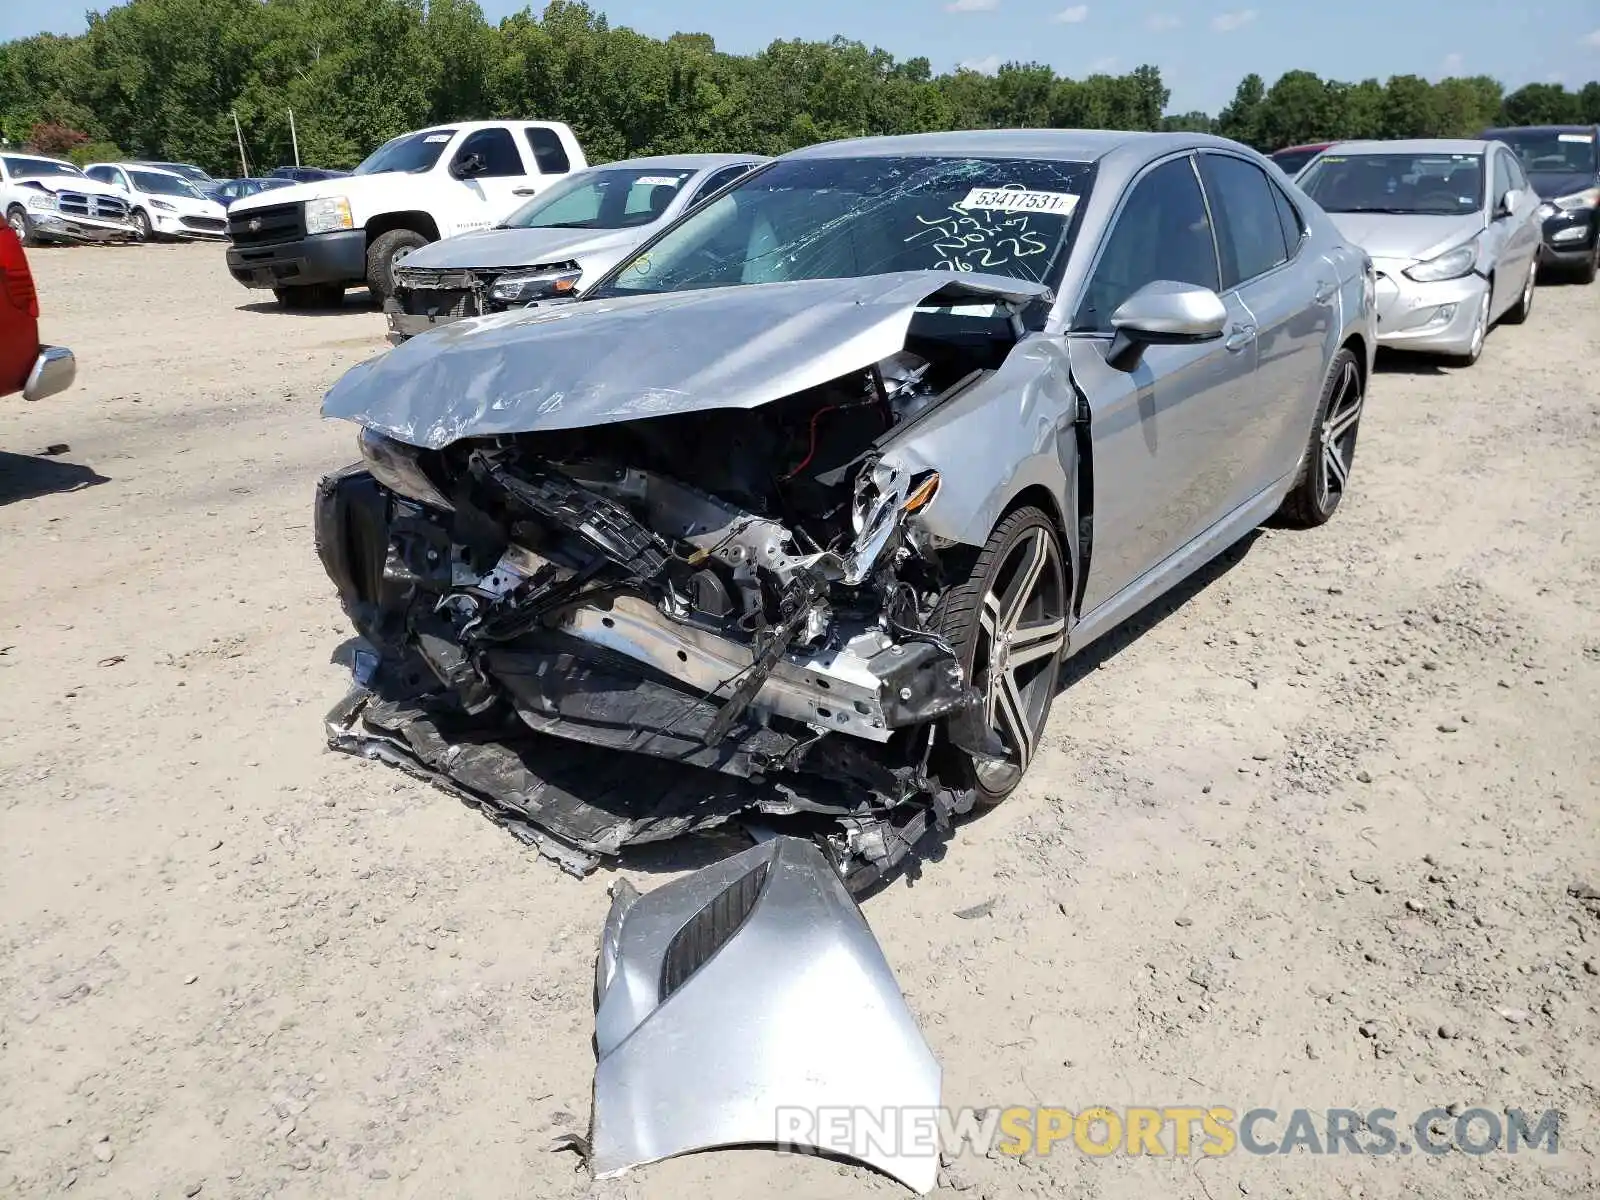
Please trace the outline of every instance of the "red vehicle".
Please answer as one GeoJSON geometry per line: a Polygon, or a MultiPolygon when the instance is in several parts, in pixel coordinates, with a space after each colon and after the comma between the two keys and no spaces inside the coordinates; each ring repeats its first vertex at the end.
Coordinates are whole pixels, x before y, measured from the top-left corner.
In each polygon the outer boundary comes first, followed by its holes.
{"type": "Polygon", "coordinates": [[[1284,173],[1292,178],[1313,158],[1335,143],[1324,142],[1285,147],[1268,156],[1284,173]]]}
{"type": "Polygon", "coordinates": [[[40,345],[38,334],[39,307],[31,274],[21,242],[9,225],[0,225],[0,395],[7,395],[20,390],[26,400],[38,400],[59,392],[72,384],[75,377],[75,359],[69,348],[40,345]]]}

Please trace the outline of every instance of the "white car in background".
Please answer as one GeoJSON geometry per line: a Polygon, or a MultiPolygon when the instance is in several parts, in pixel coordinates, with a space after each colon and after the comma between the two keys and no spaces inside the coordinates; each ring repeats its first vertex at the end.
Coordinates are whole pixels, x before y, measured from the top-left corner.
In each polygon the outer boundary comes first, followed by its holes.
{"type": "Polygon", "coordinates": [[[226,236],[226,212],[220,204],[201,193],[195,184],[177,172],[140,163],[95,163],[84,169],[88,177],[117,189],[129,200],[132,221],[142,241],[164,238],[225,240],[226,236]]]}
{"type": "Polygon", "coordinates": [[[37,155],[0,153],[0,213],[24,246],[44,243],[131,240],[135,235],[126,198],[112,188],[89,179],[77,166],[61,160],[37,155]]]}
{"type": "Polygon", "coordinates": [[[460,234],[414,250],[395,269],[395,290],[384,306],[389,321],[389,340],[395,344],[441,324],[561,296],[576,296],[642,243],[694,205],[769,160],[757,155],[683,154],[618,161],[576,172],[524,205],[492,228],[460,234]]]}

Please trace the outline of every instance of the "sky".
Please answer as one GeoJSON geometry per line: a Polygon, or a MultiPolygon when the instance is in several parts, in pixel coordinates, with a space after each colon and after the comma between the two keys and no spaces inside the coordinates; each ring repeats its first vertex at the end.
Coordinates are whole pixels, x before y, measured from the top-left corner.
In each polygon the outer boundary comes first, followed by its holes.
{"type": "MultiPolygon", "coordinates": [[[[1298,68],[1345,80],[1413,73],[1436,79],[1451,74],[1489,74],[1513,88],[1529,82],[1559,81],[1573,88],[1600,76],[1600,0],[1543,0],[1521,11],[1502,0],[1342,0],[1272,5],[1268,0],[864,0],[808,0],[803,4],[755,5],[739,0],[590,0],[610,21],[659,38],[678,31],[709,32],[723,51],[749,54],[778,39],[824,40],[836,34],[884,48],[900,59],[925,55],[938,72],[962,65],[988,71],[1009,60],[1044,62],[1068,77],[1124,71],[1147,61],[1159,67],[1172,94],[1170,110],[1215,112],[1228,102],[1240,78],[1254,70],[1270,83],[1285,71],[1298,68]]],[[[41,32],[82,32],[85,10],[107,7],[76,0],[0,0],[0,41],[41,32]]],[[[529,6],[529,0],[478,0],[490,21],[529,6]]]]}

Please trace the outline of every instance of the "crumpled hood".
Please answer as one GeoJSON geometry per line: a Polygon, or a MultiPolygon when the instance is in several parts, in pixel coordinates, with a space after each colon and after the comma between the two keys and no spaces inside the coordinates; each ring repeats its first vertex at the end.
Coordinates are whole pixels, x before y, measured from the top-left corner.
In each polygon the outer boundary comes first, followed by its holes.
{"type": "Polygon", "coordinates": [[[989,274],[912,271],[862,277],[748,285],[525,308],[446,324],[350,369],[324,397],[323,416],[349,419],[406,443],[435,450],[463,438],[556,430],[721,408],[754,408],[861,369],[902,349],[914,310],[936,296],[942,304],[976,300],[1019,307],[1053,295],[1047,286],[989,274]]]}
{"type": "Polygon", "coordinates": [[[1548,200],[1575,194],[1598,185],[1593,174],[1578,172],[1528,172],[1528,180],[1541,199],[1548,200]]]}
{"type": "Polygon", "coordinates": [[[618,230],[509,228],[474,231],[443,239],[417,249],[406,256],[406,268],[441,269],[495,269],[536,266],[578,260],[603,252],[619,252],[639,243],[651,232],[651,226],[618,230]]]}
{"type": "Polygon", "coordinates": [[[1374,259],[1428,260],[1466,241],[1485,227],[1482,213],[1443,216],[1369,213],[1328,213],[1342,235],[1361,247],[1374,259]]]}
{"type": "Polygon", "coordinates": [[[16,184],[38,185],[53,193],[59,193],[65,191],[95,196],[126,200],[126,195],[118,189],[86,177],[56,176],[32,177],[25,180],[16,180],[16,184]]]}

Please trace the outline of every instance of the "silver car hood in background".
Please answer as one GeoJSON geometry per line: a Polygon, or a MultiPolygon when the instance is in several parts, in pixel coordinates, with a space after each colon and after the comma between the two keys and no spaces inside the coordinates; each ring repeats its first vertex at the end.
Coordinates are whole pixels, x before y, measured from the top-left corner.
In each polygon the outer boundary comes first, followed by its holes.
{"type": "Polygon", "coordinates": [[[409,444],[436,450],[462,438],[557,430],[720,408],[754,408],[866,367],[902,350],[912,315],[929,300],[997,303],[1016,309],[1053,295],[1047,286],[995,275],[929,270],[846,278],[745,285],[533,307],[457,321],[411,339],[347,372],[324,397],[323,415],[349,419],[409,444]]]}
{"type": "Polygon", "coordinates": [[[822,852],[809,841],[781,836],[643,895],[620,882],[603,932],[596,972],[596,1067],[590,1149],[592,1170],[599,1179],[683,1153],[742,1144],[819,1150],[862,1161],[924,1194],[938,1182],[939,1150],[936,1134],[928,1146],[847,1137],[859,1146],[841,1146],[805,1133],[805,1114],[842,1110],[890,1119],[920,1112],[931,1122],[940,1099],[941,1073],[862,914],[822,852]]]}
{"type": "Polygon", "coordinates": [[[618,252],[643,241],[654,229],[654,225],[617,230],[534,228],[488,229],[461,234],[428,244],[409,253],[403,262],[406,268],[439,269],[497,269],[552,264],[607,251],[618,252]]]}
{"type": "Polygon", "coordinates": [[[1427,260],[1458,246],[1485,228],[1485,217],[1480,211],[1463,215],[1419,215],[1364,213],[1328,213],[1340,233],[1377,259],[1427,260]]]}

